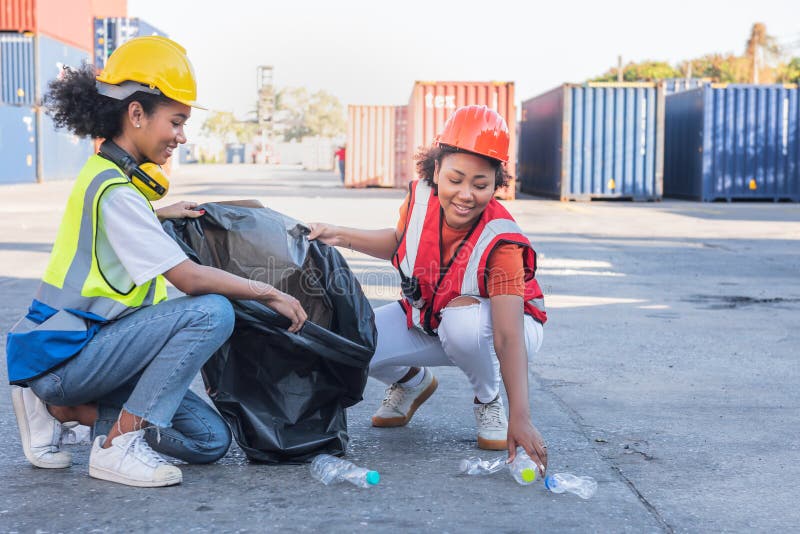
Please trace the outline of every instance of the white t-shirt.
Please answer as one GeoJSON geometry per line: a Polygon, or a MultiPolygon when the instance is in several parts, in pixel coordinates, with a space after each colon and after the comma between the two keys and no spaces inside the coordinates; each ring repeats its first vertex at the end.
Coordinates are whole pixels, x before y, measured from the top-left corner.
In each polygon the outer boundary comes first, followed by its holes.
{"type": "Polygon", "coordinates": [[[100,206],[96,245],[99,266],[107,281],[117,290],[126,294],[136,285],[141,285],[181,263],[188,258],[176,242],[165,233],[160,224],[156,215],[138,193],[125,186],[115,186],[102,195],[100,206]]]}

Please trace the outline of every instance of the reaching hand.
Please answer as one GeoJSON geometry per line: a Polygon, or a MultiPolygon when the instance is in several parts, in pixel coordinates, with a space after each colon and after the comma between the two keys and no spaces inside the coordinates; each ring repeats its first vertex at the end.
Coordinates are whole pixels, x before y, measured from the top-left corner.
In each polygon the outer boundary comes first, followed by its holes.
{"type": "Polygon", "coordinates": [[[181,201],[170,205],[162,207],[156,210],[156,214],[159,220],[185,218],[196,218],[205,214],[205,210],[193,210],[199,205],[195,202],[185,201],[181,201]]]}
{"type": "Polygon", "coordinates": [[[307,319],[307,315],[299,301],[295,298],[272,287],[272,290],[261,299],[267,306],[290,320],[291,324],[287,331],[294,333],[300,330],[307,319]]]}
{"type": "Polygon", "coordinates": [[[525,417],[516,418],[512,417],[509,421],[507,436],[507,441],[509,456],[509,462],[514,460],[516,453],[516,448],[519,446],[523,448],[531,459],[540,467],[541,475],[545,476],[548,461],[547,454],[547,447],[540,433],[531,422],[529,418],[525,417]]]}
{"type": "Polygon", "coordinates": [[[337,235],[338,231],[338,227],[324,223],[311,223],[307,225],[310,229],[310,232],[307,237],[310,240],[318,240],[325,244],[335,246],[341,245],[337,235]]]}

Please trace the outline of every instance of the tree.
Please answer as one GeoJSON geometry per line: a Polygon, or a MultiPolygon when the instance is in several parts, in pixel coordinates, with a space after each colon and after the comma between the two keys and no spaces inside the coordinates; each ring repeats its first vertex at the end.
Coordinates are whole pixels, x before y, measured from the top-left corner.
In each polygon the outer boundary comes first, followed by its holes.
{"type": "Polygon", "coordinates": [[[203,124],[201,131],[205,136],[214,137],[225,143],[231,142],[246,143],[251,141],[256,132],[256,126],[254,123],[237,120],[232,112],[222,111],[210,112],[208,117],[203,124]]]}
{"type": "Polygon", "coordinates": [[[290,88],[282,88],[276,95],[275,105],[276,111],[274,123],[274,131],[278,134],[282,134],[285,141],[295,139],[299,141],[304,137],[317,135],[331,137],[344,133],[346,125],[342,105],[336,97],[324,91],[318,91],[310,96],[305,88],[290,88]]]}
{"type": "Polygon", "coordinates": [[[781,64],[777,69],[777,81],[781,83],[800,83],[800,57],[794,57],[787,63],[781,64]]]}
{"type": "MultiPolygon", "coordinates": [[[[646,61],[641,63],[629,62],[623,69],[623,80],[627,82],[636,81],[654,81],[662,79],[681,77],[682,73],[671,66],[666,62],[652,61],[646,61]]],[[[617,68],[612,68],[602,75],[591,81],[617,81],[617,68]]]]}

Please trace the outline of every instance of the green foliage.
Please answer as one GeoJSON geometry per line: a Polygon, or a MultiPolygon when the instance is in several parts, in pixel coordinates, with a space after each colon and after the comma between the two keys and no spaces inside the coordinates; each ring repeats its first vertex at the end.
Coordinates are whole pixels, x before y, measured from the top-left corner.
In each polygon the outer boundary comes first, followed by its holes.
{"type": "Polygon", "coordinates": [[[284,88],[276,94],[276,130],[282,132],[285,141],[300,140],[307,136],[317,136],[331,137],[344,133],[346,126],[343,107],[339,100],[334,96],[322,90],[310,95],[305,88],[284,88]]]}
{"type": "MultiPolygon", "coordinates": [[[[682,73],[665,62],[651,61],[646,61],[641,63],[628,63],[623,69],[623,81],[629,82],[634,81],[653,81],[662,79],[682,77],[682,73]]],[[[600,82],[610,82],[617,81],[617,69],[615,68],[608,71],[602,75],[592,80],[600,82]]]]}
{"type": "Polygon", "coordinates": [[[215,137],[224,143],[229,141],[233,138],[240,143],[245,143],[250,141],[256,133],[256,125],[249,122],[238,121],[232,112],[220,111],[210,112],[201,129],[202,134],[211,137],[215,137]]]}
{"type": "Polygon", "coordinates": [[[800,57],[794,57],[786,64],[781,64],[778,69],[778,81],[784,83],[800,83],[800,57]]]}

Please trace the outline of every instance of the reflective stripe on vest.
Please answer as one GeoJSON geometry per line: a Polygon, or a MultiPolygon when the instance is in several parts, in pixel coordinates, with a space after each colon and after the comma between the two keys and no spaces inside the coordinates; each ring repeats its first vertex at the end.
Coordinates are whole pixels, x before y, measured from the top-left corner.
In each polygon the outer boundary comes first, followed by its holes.
{"type": "Polygon", "coordinates": [[[144,201],[149,203],[128,180],[114,164],[98,156],[92,156],[84,167],[74,188],[62,223],[64,227],[56,240],[49,263],[35,299],[55,309],[71,309],[84,311],[109,320],[125,315],[142,306],[147,306],[166,299],[166,283],[162,275],[139,286],[128,288],[114,288],[104,277],[97,260],[96,239],[100,201],[104,193],[111,187],[129,187],[140,195],[144,201]],[[85,189],[81,189],[81,182],[87,182],[85,189]],[[77,244],[74,240],[75,231],[78,235],[77,244]]]}
{"type": "MultiPolygon", "coordinates": [[[[439,323],[436,315],[440,310],[434,309],[429,325],[424,324],[426,313],[430,307],[444,307],[449,294],[488,297],[484,279],[489,255],[500,243],[514,243],[527,248],[523,255],[524,268],[532,274],[526,283],[525,298],[525,311],[542,324],[546,321],[543,297],[533,275],[535,268],[535,253],[518,225],[500,204],[490,204],[481,216],[486,222],[479,222],[475,235],[470,236],[464,246],[464,251],[469,250],[469,257],[455,262],[442,280],[449,279],[459,288],[459,293],[437,290],[436,294],[432,295],[421,310],[413,307],[406,300],[400,301],[407,315],[409,327],[414,326],[429,333],[427,325],[434,334],[439,323]],[[460,268],[463,272],[459,281],[458,276],[460,268]]],[[[433,196],[432,188],[422,181],[411,183],[412,201],[402,243],[398,247],[398,254],[406,253],[397,259],[397,266],[407,276],[415,275],[433,277],[427,280],[428,285],[433,285],[440,271],[428,265],[416,266],[419,256],[419,248],[425,229],[426,217],[434,215],[428,207],[433,196]]],[[[427,221],[428,227],[427,232],[432,232],[435,225],[432,221],[427,221]]],[[[424,256],[430,261],[429,254],[424,256]]]]}

